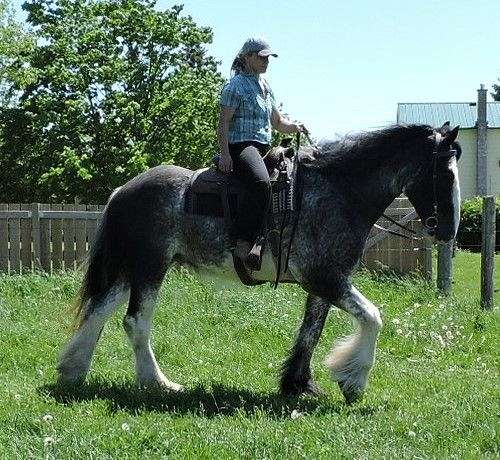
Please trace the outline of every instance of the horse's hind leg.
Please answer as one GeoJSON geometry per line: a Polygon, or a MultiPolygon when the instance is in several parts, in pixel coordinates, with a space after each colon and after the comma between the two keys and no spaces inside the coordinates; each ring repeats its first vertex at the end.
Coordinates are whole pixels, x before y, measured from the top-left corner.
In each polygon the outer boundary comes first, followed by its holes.
{"type": "Polygon", "coordinates": [[[85,313],[83,317],[69,342],[68,342],[60,356],[57,368],[59,373],[59,380],[62,382],[73,383],[83,380],[88,372],[93,354],[105,323],[116,309],[125,301],[128,294],[128,289],[122,284],[117,284],[108,290],[105,294],[88,299],[83,307],[85,313]]]}
{"type": "Polygon", "coordinates": [[[374,363],[376,342],[382,323],[378,308],[368,300],[355,288],[351,286],[349,290],[336,302],[337,306],[354,316],[358,323],[358,330],[352,335],[341,340],[332,350],[325,363],[330,369],[333,379],[337,381],[348,403],[353,402],[361,396],[366,386],[369,373],[374,363]]]}
{"type": "Polygon", "coordinates": [[[157,299],[160,286],[160,283],[139,282],[134,284],[131,288],[131,294],[128,309],[125,317],[123,321],[123,325],[134,351],[135,357],[136,380],[139,385],[158,385],[176,391],[182,390],[182,386],[167,379],[159,367],[153,352],[150,341],[152,321],[153,314],[157,299]]]}
{"type": "Polygon", "coordinates": [[[330,306],[330,304],[322,298],[309,294],[306,303],[304,318],[294,345],[289,356],[284,364],[281,379],[281,392],[288,395],[298,395],[304,393],[310,393],[315,394],[322,393],[321,389],[315,384],[312,378],[310,367],[311,357],[321,335],[330,306]]]}

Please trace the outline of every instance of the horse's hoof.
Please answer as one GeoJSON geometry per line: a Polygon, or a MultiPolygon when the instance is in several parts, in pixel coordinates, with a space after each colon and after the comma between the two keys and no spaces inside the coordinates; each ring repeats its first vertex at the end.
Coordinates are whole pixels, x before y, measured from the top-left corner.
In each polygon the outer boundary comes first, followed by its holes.
{"type": "Polygon", "coordinates": [[[283,395],[291,397],[303,395],[324,396],[325,392],[311,379],[307,381],[297,382],[290,382],[282,383],[281,388],[281,392],[283,395]]]}
{"type": "Polygon", "coordinates": [[[147,381],[143,381],[138,383],[139,387],[149,389],[155,388],[165,390],[171,392],[182,392],[185,388],[181,385],[171,381],[165,378],[161,379],[156,379],[147,381]]]}
{"type": "Polygon", "coordinates": [[[57,384],[60,385],[68,385],[72,386],[79,385],[83,384],[86,378],[87,373],[87,369],[72,368],[60,366],[57,369],[58,373],[57,384]]]}
{"type": "Polygon", "coordinates": [[[346,389],[344,383],[342,382],[338,382],[340,388],[345,399],[347,404],[350,405],[362,399],[363,393],[361,390],[353,389],[352,388],[346,389]]]}

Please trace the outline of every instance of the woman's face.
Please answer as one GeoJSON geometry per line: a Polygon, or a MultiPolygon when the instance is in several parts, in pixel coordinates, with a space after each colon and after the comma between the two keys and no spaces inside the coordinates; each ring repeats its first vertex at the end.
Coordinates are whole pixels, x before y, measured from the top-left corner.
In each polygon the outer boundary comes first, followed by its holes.
{"type": "Polygon", "coordinates": [[[269,56],[264,57],[260,56],[256,53],[251,53],[245,56],[245,61],[247,70],[251,73],[258,74],[265,73],[267,69],[269,62],[269,56]]]}

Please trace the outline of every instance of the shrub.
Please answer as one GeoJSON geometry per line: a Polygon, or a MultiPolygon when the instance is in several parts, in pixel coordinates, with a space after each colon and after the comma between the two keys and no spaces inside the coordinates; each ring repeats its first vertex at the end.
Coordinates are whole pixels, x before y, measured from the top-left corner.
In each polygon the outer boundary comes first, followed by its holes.
{"type": "MultiPolygon", "coordinates": [[[[461,205],[461,217],[460,224],[457,236],[457,243],[458,247],[480,253],[481,249],[482,212],[482,197],[475,197],[468,200],[464,200],[461,205]]],[[[500,197],[496,197],[496,241],[495,250],[500,252],[500,240],[499,236],[500,230],[500,197]]]]}

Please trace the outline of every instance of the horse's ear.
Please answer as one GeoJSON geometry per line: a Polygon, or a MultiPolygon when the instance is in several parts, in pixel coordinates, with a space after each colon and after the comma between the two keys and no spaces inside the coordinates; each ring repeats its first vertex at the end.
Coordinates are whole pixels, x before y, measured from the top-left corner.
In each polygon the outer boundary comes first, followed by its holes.
{"type": "Polygon", "coordinates": [[[439,129],[438,131],[442,134],[445,135],[450,132],[450,121],[446,121],[439,129]]]}
{"type": "Polygon", "coordinates": [[[442,151],[446,149],[451,147],[451,146],[455,141],[458,135],[460,126],[458,124],[456,127],[451,130],[449,130],[444,134],[441,135],[443,136],[439,144],[441,152],[442,151]]]}
{"type": "Polygon", "coordinates": [[[454,142],[456,139],[458,135],[460,126],[458,125],[455,127],[445,135],[447,140],[450,144],[454,142]]]}

